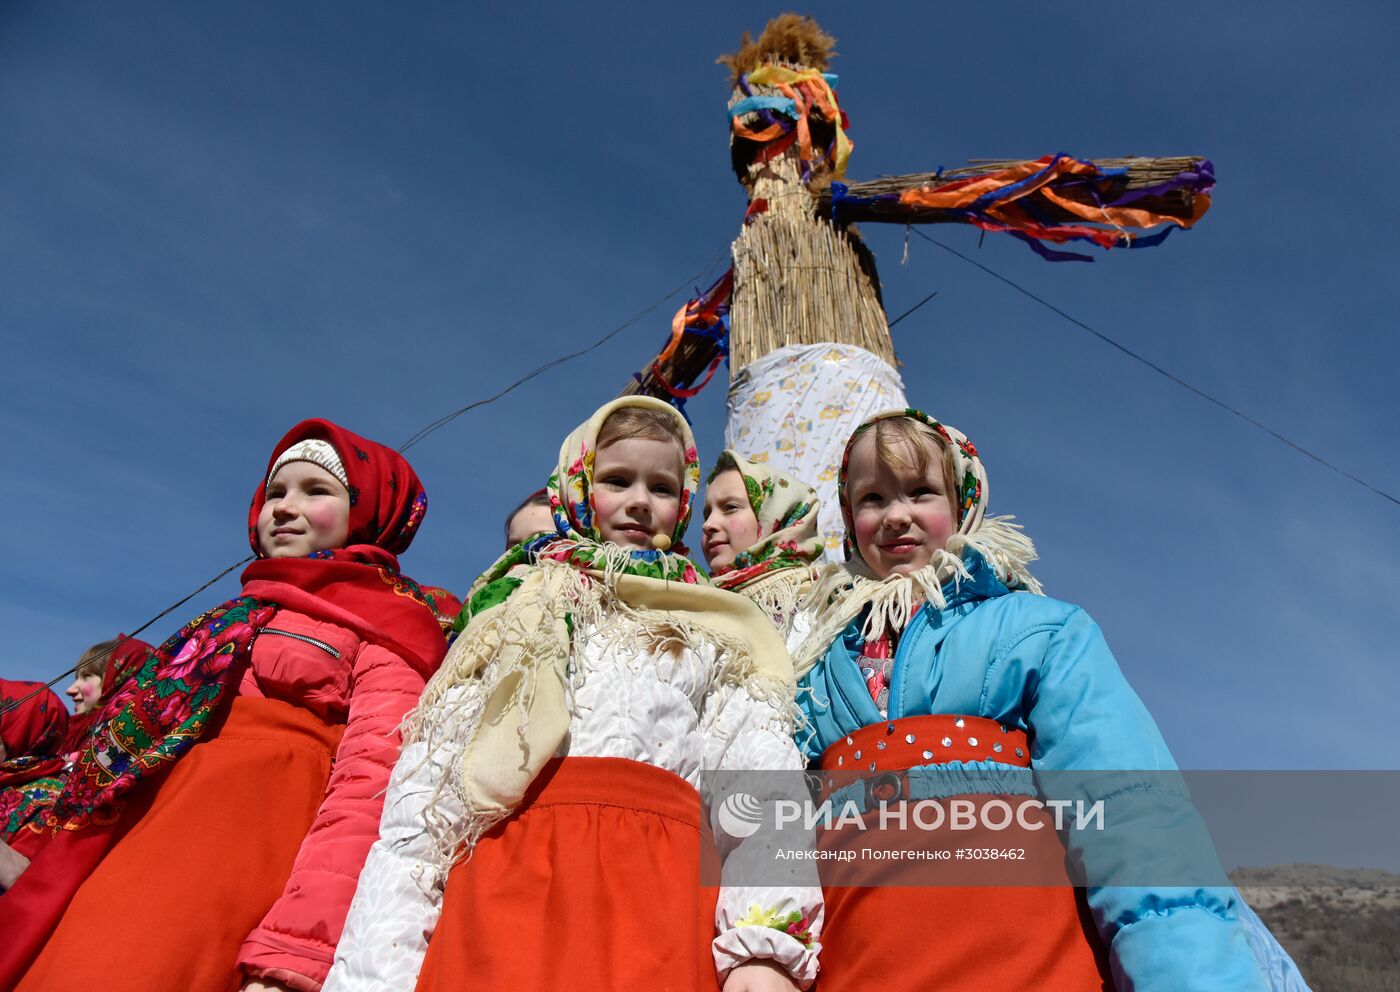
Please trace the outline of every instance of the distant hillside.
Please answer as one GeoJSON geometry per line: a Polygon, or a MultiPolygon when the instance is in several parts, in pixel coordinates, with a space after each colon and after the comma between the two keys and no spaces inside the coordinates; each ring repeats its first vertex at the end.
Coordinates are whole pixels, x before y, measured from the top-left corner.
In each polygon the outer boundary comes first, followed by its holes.
{"type": "Polygon", "coordinates": [[[1259,868],[1239,868],[1229,875],[1292,957],[1314,992],[1394,992],[1400,988],[1400,875],[1374,869],[1348,869],[1322,865],[1298,864],[1259,868]]]}

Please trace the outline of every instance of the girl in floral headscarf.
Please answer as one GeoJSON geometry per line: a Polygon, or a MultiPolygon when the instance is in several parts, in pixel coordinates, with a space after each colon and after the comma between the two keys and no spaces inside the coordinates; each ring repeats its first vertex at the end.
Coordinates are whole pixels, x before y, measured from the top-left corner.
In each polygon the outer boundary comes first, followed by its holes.
{"type": "Polygon", "coordinates": [[[411,466],[398,454],[322,419],[296,425],[277,445],[258,481],[248,519],[249,541],[259,558],[244,571],[242,595],[191,621],[142,661],[138,670],[104,702],[60,794],[15,843],[33,862],[0,903],[0,988],[142,990],[318,989],[326,976],[359,870],[376,835],[383,794],[397,750],[396,728],[445,654],[446,643],[430,602],[399,569],[396,554],[408,548],[426,511],[426,496],[411,466]],[[92,953],[93,933],[110,933],[112,920],[122,920],[121,935],[92,953]]]}
{"type": "Polygon", "coordinates": [[[564,441],[549,488],[556,529],[511,549],[472,586],[463,615],[464,627],[409,723],[406,744],[387,797],[384,821],[359,886],[326,991],[460,988],[609,990],[662,989],[789,989],[814,979],[821,896],[817,887],[720,890],[701,888],[699,871],[706,838],[698,789],[704,769],[801,768],[791,737],[795,712],[790,662],[771,624],[750,601],[710,587],[681,546],[700,475],[690,430],[674,409],[654,399],[630,396],[602,407],[564,441]]]}
{"type": "Polygon", "coordinates": [[[797,607],[813,580],[813,566],[824,550],[817,529],[819,501],[815,489],[791,476],[728,449],[721,454],[708,478],[703,525],[703,549],[715,586],[748,596],[771,616],[790,648],[802,643],[809,628],[809,618],[797,607]]]}
{"type": "MultiPolygon", "coordinates": [[[[828,568],[811,597],[820,612],[811,637],[796,653],[809,725],[803,744],[810,758],[828,773],[858,772],[867,786],[864,802],[1036,795],[1021,791],[1051,772],[1133,769],[1132,791],[1095,794],[1115,778],[1081,779],[1089,799],[1107,798],[1110,816],[1135,817],[1164,849],[1199,822],[1187,796],[1171,782],[1175,765],[1150,715],[1123,677],[1097,626],[1080,608],[1045,597],[1028,570],[1035,547],[1008,519],[986,516],[988,479],[977,449],[963,434],[914,409],[877,414],[858,428],[846,447],[838,481],[849,563],[828,568]]],[[[1121,989],[1267,989],[1246,940],[1233,889],[1194,882],[1175,888],[1105,886],[1075,889],[1061,865],[1084,865],[1093,838],[1068,833],[1069,858],[1050,822],[1023,832],[962,833],[959,846],[1029,849],[1036,880],[988,886],[986,869],[965,887],[949,887],[950,872],[931,887],[829,887],[827,897],[833,938],[823,959],[823,980],[844,991],[992,988],[1100,989],[1111,980],[1121,989]]],[[[846,843],[828,831],[824,844],[846,843]]]]}

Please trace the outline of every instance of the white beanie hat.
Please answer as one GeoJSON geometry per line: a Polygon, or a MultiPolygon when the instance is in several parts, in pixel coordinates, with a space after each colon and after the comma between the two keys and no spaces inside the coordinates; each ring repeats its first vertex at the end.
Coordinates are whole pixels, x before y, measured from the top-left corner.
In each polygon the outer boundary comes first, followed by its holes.
{"type": "Polygon", "coordinates": [[[305,439],[291,446],[276,459],[268,476],[267,483],[271,481],[281,467],[291,462],[302,461],[314,464],[324,469],[337,479],[340,483],[348,488],[348,480],[344,465],[338,453],[329,442],[319,439],[305,439]]]}

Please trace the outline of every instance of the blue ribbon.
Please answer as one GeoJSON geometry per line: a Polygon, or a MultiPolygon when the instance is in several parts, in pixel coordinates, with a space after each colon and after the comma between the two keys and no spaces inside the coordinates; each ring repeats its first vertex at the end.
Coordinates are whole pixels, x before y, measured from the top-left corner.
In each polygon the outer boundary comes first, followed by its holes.
{"type": "Polygon", "coordinates": [[[728,109],[728,117],[733,118],[745,114],[757,112],[763,110],[775,111],[789,117],[795,118],[797,114],[795,102],[789,98],[777,96],[751,96],[737,102],[728,109]]]}

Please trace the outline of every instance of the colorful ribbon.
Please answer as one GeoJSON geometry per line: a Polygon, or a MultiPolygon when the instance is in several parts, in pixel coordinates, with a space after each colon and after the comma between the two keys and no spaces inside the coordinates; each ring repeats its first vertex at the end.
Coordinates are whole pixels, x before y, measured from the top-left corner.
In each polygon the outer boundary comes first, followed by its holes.
{"type": "Polygon", "coordinates": [[[828,163],[835,178],[843,177],[853,145],[846,133],[850,121],[839,107],[834,88],[838,77],[814,69],[798,70],[769,64],[740,77],[742,91],[748,94],[750,85],[767,86],[778,90],[783,96],[749,95],[728,109],[733,131],[738,136],[766,146],[759,154],[758,161],[767,161],[796,142],[802,162],[809,165],[819,158],[811,139],[810,118],[813,113],[834,127],[835,136],[831,146],[820,157],[828,163]],[[756,114],[764,127],[756,129],[744,123],[742,117],[756,114]]]}
{"type": "Polygon", "coordinates": [[[1171,179],[1147,189],[1114,191],[1127,168],[1101,169],[1093,163],[1059,153],[990,173],[906,191],[898,195],[898,202],[910,207],[945,211],[949,220],[962,220],[985,230],[1011,233],[1050,260],[1089,260],[1087,256],[1047,249],[1040,242],[1086,241],[1106,249],[1116,247],[1149,247],[1160,243],[1173,228],[1145,237],[1140,232],[1166,223],[1188,229],[1208,210],[1214,179],[1211,162],[1200,160],[1171,179]],[[1173,213],[1132,205],[1152,196],[1161,196],[1176,190],[1191,192],[1189,212],[1173,213]],[[1085,223],[1063,220],[1065,213],[1085,223]]]}

